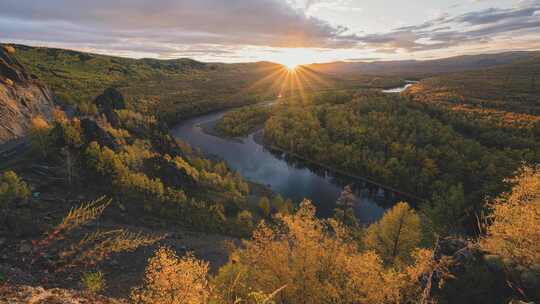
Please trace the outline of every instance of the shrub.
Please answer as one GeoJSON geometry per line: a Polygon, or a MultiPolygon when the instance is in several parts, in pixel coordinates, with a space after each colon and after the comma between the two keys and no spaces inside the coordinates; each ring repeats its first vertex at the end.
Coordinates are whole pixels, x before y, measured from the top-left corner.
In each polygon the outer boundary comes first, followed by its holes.
{"type": "Polygon", "coordinates": [[[51,128],[49,124],[42,116],[36,116],[31,119],[30,124],[29,134],[32,147],[35,151],[40,151],[45,158],[46,158],[50,143],[49,137],[48,139],[49,132],[51,128]]]}
{"type": "Polygon", "coordinates": [[[0,177],[0,209],[6,209],[9,205],[11,203],[16,200],[22,200],[26,199],[30,196],[31,192],[29,187],[15,172],[11,171],[5,171],[0,177]]]}
{"type": "Polygon", "coordinates": [[[9,54],[14,54],[16,51],[14,47],[10,45],[4,45],[2,46],[5,51],[9,54]]]}
{"type": "Polygon", "coordinates": [[[98,271],[96,272],[84,272],[81,279],[81,282],[84,288],[84,289],[93,294],[95,294],[101,291],[105,288],[105,283],[106,283],[103,275],[102,272],[98,271]]]}
{"type": "Polygon", "coordinates": [[[96,230],[88,233],[81,236],[79,228],[99,218],[105,209],[111,202],[103,197],[89,203],[83,204],[78,207],[72,209],[65,218],[42,239],[34,242],[34,251],[36,254],[36,258],[49,257],[55,258],[44,260],[48,263],[53,263],[57,271],[62,271],[68,268],[78,266],[94,266],[99,263],[108,258],[111,254],[126,251],[132,251],[142,246],[149,246],[163,239],[163,236],[155,235],[146,235],[140,232],[132,232],[122,229],[104,231],[100,230],[96,230]]]}
{"type": "Polygon", "coordinates": [[[132,290],[131,297],[134,303],[155,304],[161,303],[178,304],[201,304],[208,303],[210,296],[210,291],[209,284],[207,279],[209,263],[198,260],[190,253],[180,259],[174,251],[168,248],[160,247],[149,261],[145,274],[144,282],[142,286],[132,290]]]}

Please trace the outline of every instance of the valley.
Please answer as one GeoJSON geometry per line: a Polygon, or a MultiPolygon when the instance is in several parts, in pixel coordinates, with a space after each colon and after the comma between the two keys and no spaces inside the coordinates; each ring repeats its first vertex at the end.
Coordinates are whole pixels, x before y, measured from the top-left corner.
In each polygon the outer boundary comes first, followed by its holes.
{"type": "Polygon", "coordinates": [[[313,64],[291,68],[268,62],[223,64],[181,59],[168,60],[123,58],[66,50],[16,45],[9,51],[6,45],[0,52],[12,71],[25,77],[17,79],[0,69],[1,110],[17,104],[17,118],[0,120],[3,128],[18,122],[21,130],[2,139],[0,187],[1,216],[0,243],[0,298],[17,298],[34,287],[88,290],[93,281],[108,283],[86,297],[104,296],[137,303],[160,303],[162,283],[186,284],[190,279],[204,281],[196,289],[216,302],[195,300],[191,303],[239,303],[234,299],[245,299],[246,303],[261,304],[257,297],[275,297],[277,303],[331,303],[333,289],[345,303],[396,303],[414,303],[426,294],[445,303],[497,302],[516,297],[516,290],[506,283],[511,279],[531,298],[536,297],[537,254],[526,250],[508,253],[505,248],[538,247],[533,241],[537,234],[536,226],[540,154],[540,114],[537,109],[538,52],[505,53],[413,62],[313,64]],[[29,102],[42,99],[41,95],[16,99],[14,93],[39,86],[51,104],[35,110],[29,102]],[[309,295],[295,284],[310,281],[309,295]],[[167,265],[175,271],[156,271],[167,265]],[[466,287],[477,281],[477,291],[466,287]],[[140,299],[156,296],[155,302],[140,299]]]}

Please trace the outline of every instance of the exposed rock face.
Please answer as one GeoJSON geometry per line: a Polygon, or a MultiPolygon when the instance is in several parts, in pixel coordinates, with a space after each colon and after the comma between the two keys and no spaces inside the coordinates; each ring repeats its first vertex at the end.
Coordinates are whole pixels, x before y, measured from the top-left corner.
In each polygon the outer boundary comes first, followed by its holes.
{"type": "Polygon", "coordinates": [[[46,119],[50,119],[54,103],[53,93],[43,84],[29,75],[22,65],[14,58],[13,54],[14,50],[10,47],[0,46],[0,144],[12,139],[24,136],[28,129],[32,117],[40,115],[46,119]]]}

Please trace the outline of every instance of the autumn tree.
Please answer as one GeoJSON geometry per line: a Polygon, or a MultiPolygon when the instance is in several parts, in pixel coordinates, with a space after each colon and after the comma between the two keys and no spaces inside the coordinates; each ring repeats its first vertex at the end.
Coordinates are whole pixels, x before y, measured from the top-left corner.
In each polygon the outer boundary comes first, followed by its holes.
{"type": "Polygon", "coordinates": [[[401,272],[385,267],[382,259],[374,251],[358,252],[358,246],[347,238],[344,228],[334,220],[323,220],[316,218],[314,208],[309,201],[304,201],[294,215],[277,215],[276,225],[268,226],[261,223],[254,232],[252,240],[245,241],[243,245],[232,252],[229,263],[222,267],[213,282],[214,290],[217,294],[218,303],[234,303],[239,299],[246,299],[251,291],[256,290],[268,293],[285,286],[274,298],[276,303],[303,303],[307,304],[332,303],[398,303],[410,296],[418,297],[420,270],[408,272],[401,272]]]}
{"type": "Polygon", "coordinates": [[[502,195],[490,204],[494,212],[488,217],[493,223],[487,227],[487,232],[486,236],[482,241],[483,248],[489,251],[510,259],[522,266],[527,267],[534,265],[540,265],[540,225],[540,168],[524,168],[517,177],[511,180],[515,184],[511,192],[502,195]]]}
{"type": "Polygon", "coordinates": [[[369,226],[364,237],[364,243],[367,249],[371,249],[378,253],[386,263],[408,263],[411,259],[411,252],[417,247],[421,240],[421,223],[419,215],[404,202],[400,202],[386,212],[382,218],[377,222],[369,226]]]}
{"type": "Polygon", "coordinates": [[[156,252],[147,265],[144,278],[144,283],[140,287],[132,289],[131,298],[134,303],[147,304],[204,304],[209,302],[210,296],[210,290],[207,276],[208,274],[209,264],[195,258],[191,253],[183,257],[178,257],[174,251],[168,248],[160,247],[156,252]]]}
{"type": "Polygon", "coordinates": [[[32,147],[35,151],[39,151],[44,158],[45,156],[46,158],[50,142],[48,136],[51,128],[49,124],[42,116],[36,116],[31,119],[30,124],[29,135],[31,142],[32,147]]]}

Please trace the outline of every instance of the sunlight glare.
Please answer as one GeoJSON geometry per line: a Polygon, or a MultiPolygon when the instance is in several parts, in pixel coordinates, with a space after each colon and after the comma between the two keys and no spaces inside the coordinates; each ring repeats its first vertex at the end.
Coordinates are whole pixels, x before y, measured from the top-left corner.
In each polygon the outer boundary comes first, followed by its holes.
{"type": "Polygon", "coordinates": [[[293,71],[297,68],[299,64],[293,63],[283,63],[283,67],[284,65],[287,69],[287,70],[292,72],[293,71]]]}
{"type": "Polygon", "coordinates": [[[317,61],[317,54],[313,50],[302,48],[289,48],[276,53],[270,60],[281,64],[286,67],[288,71],[293,71],[297,69],[301,65],[309,64],[313,63],[317,61]]]}

